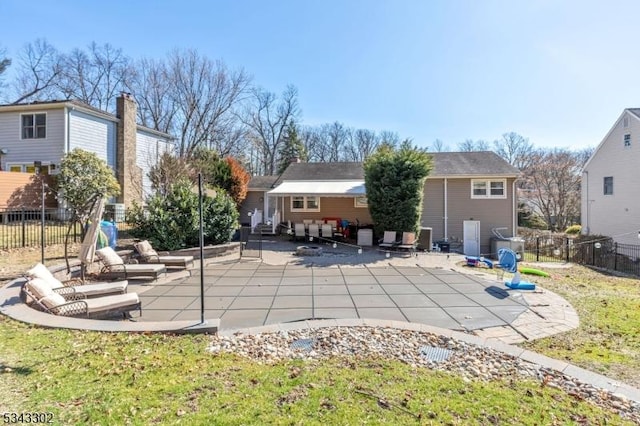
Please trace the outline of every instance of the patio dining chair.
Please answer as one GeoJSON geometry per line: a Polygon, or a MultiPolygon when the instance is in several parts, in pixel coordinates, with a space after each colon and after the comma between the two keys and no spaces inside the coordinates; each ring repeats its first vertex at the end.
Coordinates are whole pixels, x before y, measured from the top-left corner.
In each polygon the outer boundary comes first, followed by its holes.
{"type": "Polygon", "coordinates": [[[313,224],[309,224],[308,235],[310,241],[313,237],[314,238],[319,241],[320,235],[319,225],[314,223],[313,224]]]}
{"type": "Polygon", "coordinates": [[[304,223],[295,223],[294,226],[294,240],[302,239],[304,241],[306,238],[306,234],[305,227],[304,223]]]}
{"type": "Polygon", "coordinates": [[[331,225],[329,224],[322,224],[321,228],[322,236],[323,238],[328,239],[332,239],[333,237],[333,230],[331,225]]]}

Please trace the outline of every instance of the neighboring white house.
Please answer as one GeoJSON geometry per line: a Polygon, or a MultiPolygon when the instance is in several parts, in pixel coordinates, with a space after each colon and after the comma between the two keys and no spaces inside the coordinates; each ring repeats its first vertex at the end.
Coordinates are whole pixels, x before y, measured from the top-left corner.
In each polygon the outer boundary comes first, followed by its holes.
{"type": "Polygon", "coordinates": [[[129,94],[121,94],[117,99],[117,111],[115,116],[78,101],[53,101],[11,105],[0,105],[0,169],[6,171],[34,173],[38,165],[43,173],[56,174],[63,156],[74,149],[79,148],[94,153],[112,168],[122,188],[122,193],[115,202],[128,205],[134,200],[141,201],[152,191],[148,175],[150,169],[164,152],[173,149],[171,136],[136,124],[136,103],[129,94]]]}
{"type": "Polygon", "coordinates": [[[640,227],[640,109],[630,108],[625,109],[586,164],[583,171],[581,204],[582,232],[588,234],[609,236],[619,243],[640,245],[639,235],[640,227]]]}

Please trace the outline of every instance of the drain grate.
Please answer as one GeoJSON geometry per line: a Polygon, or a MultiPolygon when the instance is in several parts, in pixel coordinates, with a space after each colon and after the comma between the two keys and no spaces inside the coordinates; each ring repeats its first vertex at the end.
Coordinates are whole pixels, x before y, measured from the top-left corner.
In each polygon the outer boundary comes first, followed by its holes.
{"type": "Polygon", "coordinates": [[[313,339],[300,339],[293,341],[290,346],[290,349],[301,350],[309,352],[312,348],[314,343],[313,339]]]}
{"type": "Polygon", "coordinates": [[[426,358],[431,361],[437,362],[441,362],[447,360],[451,355],[453,351],[446,349],[438,347],[428,346],[422,346],[419,351],[420,355],[426,358]]]}

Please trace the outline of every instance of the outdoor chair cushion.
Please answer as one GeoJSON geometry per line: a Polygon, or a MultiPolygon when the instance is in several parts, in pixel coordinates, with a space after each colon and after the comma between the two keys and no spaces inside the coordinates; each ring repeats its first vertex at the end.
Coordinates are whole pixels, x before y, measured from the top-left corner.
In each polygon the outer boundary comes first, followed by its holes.
{"type": "Polygon", "coordinates": [[[36,298],[41,299],[53,294],[56,294],[51,287],[48,282],[43,279],[39,278],[35,278],[28,280],[26,284],[31,292],[36,298]]]}
{"type": "Polygon", "coordinates": [[[61,295],[54,293],[52,293],[40,299],[40,302],[45,305],[48,309],[52,309],[56,307],[64,304],[68,302],[61,295]]]}
{"type": "Polygon", "coordinates": [[[118,265],[124,265],[124,260],[110,247],[108,246],[103,248],[96,251],[96,254],[104,264],[108,267],[118,265]]]}
{"type": "Polygon", "coordinates": [[[126,294],[108,296],[85,300],[87,307],[87,313],[90,314],[102,311],[112,310],[132,305],[135,305],[139,303],[139,298],[137,293],[128,293],[126,294]]]}
{"type": "Polygon", "coordinates": [[[41,263],[37,263],[35,266],[28,270],[25,274],[28,278],[39,278],[46,281],[52,289],[64,287],[64,284],[55,277],[49,270],[46,266],[41,263]]]}
{"type": "Polygon", "coordinates": [[[158,256],[158,254],[147,240],[134,244],[134,246],[138,252],[143,258],[147,258],[153,256],[158,256]]]}

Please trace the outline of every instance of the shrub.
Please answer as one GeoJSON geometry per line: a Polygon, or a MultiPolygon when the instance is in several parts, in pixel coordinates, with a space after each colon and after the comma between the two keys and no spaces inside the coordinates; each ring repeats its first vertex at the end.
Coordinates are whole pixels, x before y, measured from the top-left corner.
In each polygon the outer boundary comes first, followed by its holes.
{"type": "Polygon", "coordinates": [[[432,157],[425,151],[412,147],[409,141],[404,141],[398,150],[388,145],[383,145],[373,154],[366,159],[364,165],[366,190],[370,212],[376,228],[376,232],[380,234],[385,230],[396,230],[400,232],[406,231],[418,233],[422,208],[423,193],[425,180],[432,168],[432,157]]]}
{"type": "MultiPolygon", "coordinates": [[[[163,196],[159,194],[149,197],[146,209],[136,204],[127,213],[127,221],[133,228],[130,232],[134,237],[148,239],[154,247],[160,250],[174,250],[199,245],[199,231],[198,196],[192,189],[192,184],[187,180],[180,180],[168,188],[167,194],[163,196]]],[[[203,225],[205,237],[205,244],[221,244],[230,241],[232,233],[237,228],[238,218],[238,213],[233,200],[221,189],[217,189],[213,197],[203,196],[203,225]]]]}
{"type": "Polygon", "coordinates": [[[577,225],[572,225],[568,227],[565,231],[566,234],[573,235],[579,235],[581,232],[581,225],[575,224],[577,225]]]}

